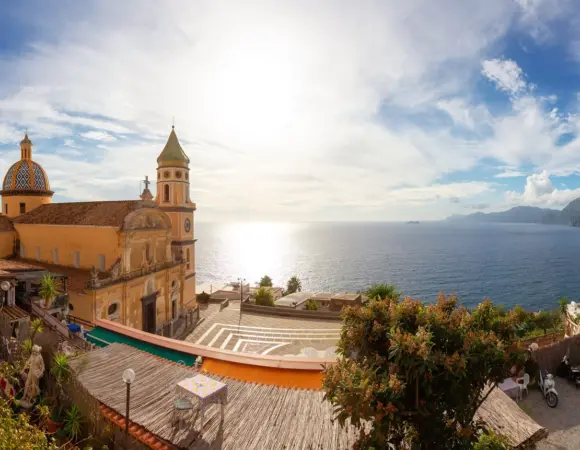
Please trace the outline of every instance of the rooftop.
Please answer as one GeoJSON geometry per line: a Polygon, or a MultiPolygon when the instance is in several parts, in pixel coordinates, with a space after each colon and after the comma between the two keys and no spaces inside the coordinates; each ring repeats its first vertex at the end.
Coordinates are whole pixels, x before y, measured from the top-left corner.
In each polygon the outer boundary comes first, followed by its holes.
{"type": "Polygon", "coordinates": [[[4,215],[0,215],[0,232],[13,231],[14,231],[14,228],[11,219],[4,215]]]}
{"type": "Polygon", "coordinates": [[[176,383],[197,373],[194,369],[166,361],[122,344],[113,344],[107,347],[82,355],[71,360],[71,366],[77,375],[77,379],[91,395],[108,408],[120,414],[125,415],[125,394],[126,388],[121,375],[126,368],[131,367],[137,376],[131,386],[131,420],[138,426],[129,428],[143,434],[144,430],[173,445],[191,450],[217,448],[251,449],[256,448],[283,448],[290,449],[307,448],[340,449],[352,448],[357,433],[351,428],[341,429],[338,423],[332,423],[333,407],[323,400],[324,392],[316,390],[291,389],[245,382],[206,373],[210,377],[227,384],[229,402],[225,407],[225,420],[221,422],[219,405],[212,405],[206,410],[203,434],[199,434],[199,408],[194,408],[193,415],[187,418],[193,426],[186,426],[179,430],[171,424],[176,383]]]}
{"type": "Polygon", "coordinates": [[[186,164],[187,164],[191,161],[189,159],[183,150],[176,135],[174,127],[173,126],[167,142],[163,150],[157,159],[157,161],[160,166],[164,163],[180,162],[186,164]]]}
{"type": "Polygon", "coordinates": [[[45,204],[27,213],[13,219],[13,223],[22,224],[72,225],[83,226],[122,227],[126,216],[133,211],[143,206],[142,200],[127,200],[125,201],[107,201],[85,202],[63,203],[55,203],[45,204]]]}
{"type": "Polygon", "coordinates": [[[311,298],[314,293],[312,292],[298,292],[291,294],[287,295],[275,301],[275,306],[285,306],[290,307],[301,304],[305,302],[310,298],[311,298]]]}
{"type": "Polygon", "coordinates": [[[67,277],[67,290],[70,292],[83,292],[85,283],[89,278],[89,270],[74,268],[37,261],[30,261],[22,259],[13,259],[11,260],[4,260],[20,264],[32,265],[49,272],[67,277]]]}
{"type": "Polygon", "coordinates": [[[199,310],[204,321],[184,340],[199,345],[204,345],[213,349],[230,350],[235,352],[277,356],[303,355],[305,350],[310,348],[323,352],[330,348],[335,347],[340,335],[341,323],[335,320],[311,319],[263,315],[244,312],[240,315],[239,302],[230,302],[230,306],[220,311],[219,305],[202,305],[199,310]]]}

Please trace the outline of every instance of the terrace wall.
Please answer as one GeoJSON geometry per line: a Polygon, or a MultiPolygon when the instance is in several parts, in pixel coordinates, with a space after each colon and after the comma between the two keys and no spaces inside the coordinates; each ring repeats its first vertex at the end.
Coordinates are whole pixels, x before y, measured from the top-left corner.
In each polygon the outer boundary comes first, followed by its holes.
{"type": "Polygon", "coordinates": [[[298,310],[291,308],[281,307],[263,306],[246,303],[241,304],[242,312],[271,315],[275,316],[292,317],[341,321],[341,313],[333,311],[323,311],[298,310]]]}
{"type": "Polygon", "coordinates": [[[540,367],[546,369],[551,373],[555,373],[562,359],[569,349],[569,357],[572,364],[580,364],[580,335],[576,335],[540,348],[534,352],[534,356],[540,367]]]}

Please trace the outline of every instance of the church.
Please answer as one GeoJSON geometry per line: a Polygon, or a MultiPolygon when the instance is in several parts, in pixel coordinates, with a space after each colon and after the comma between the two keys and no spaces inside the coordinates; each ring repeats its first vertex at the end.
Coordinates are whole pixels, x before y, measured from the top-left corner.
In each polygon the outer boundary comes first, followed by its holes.
{"type": "Polygon", "coordinates": [[[54,203],[47,174],[41,166],[33,160],[32,143],[27,134],[20,143],[21,158],[7,170],[0,193],[2,197],[2,214],[0,218],[0,258],[15,258],[67,277],[70,315],[92,323],[97,319],[105,319],[153,333],[196,306],[195,293],[195,263],[194,212],[197,206],[190,199],[189,159],[181,147],[173,126],[167,142],[157,161],[157,188],[155,199],[148,187],[150,183],[146,177],[144,190],[139,199],[120,201],[100,201],[65,203],[54,203]]]}

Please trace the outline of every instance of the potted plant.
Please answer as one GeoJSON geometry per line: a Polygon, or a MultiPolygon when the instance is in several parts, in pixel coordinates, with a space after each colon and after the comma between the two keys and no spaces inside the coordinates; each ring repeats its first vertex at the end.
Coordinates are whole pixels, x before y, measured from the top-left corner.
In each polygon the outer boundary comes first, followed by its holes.
{"type": "Polygon", "coordinates": [[[55,382],[52,412],[50,417],[46,421],[47,431],[53,433],[57,431],[64,424],[63,409],[61,401],[64,393],[63,385],[70,377],[69,356],[62,353],[56,353],[53,358],[52,365],[50,372],[55,382]]]}
{"type": "Polygon", "coordinates": [[[57,295],[56,283],[56,279],[49,274],[45,274],[42,279],[40,286],[39,294],[44,300],[45,304],[45,308],[48,308],[56,295],[57,295]]]}
{"type": "Polygon", "coordinates": [[[81,413],[76,404],[73,404],[69,410],[67,410],[64,419],[64,425],[63,430],[67,437],[68,437],[74,442],[78,441],[79,437],[81,436],[82,432],[83,421],[81,413]]]}

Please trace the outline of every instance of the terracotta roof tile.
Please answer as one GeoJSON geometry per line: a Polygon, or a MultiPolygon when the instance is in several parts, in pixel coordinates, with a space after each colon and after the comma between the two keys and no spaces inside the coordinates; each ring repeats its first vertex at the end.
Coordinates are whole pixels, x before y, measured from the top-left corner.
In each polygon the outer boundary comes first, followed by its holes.
{"type": "Polygon", "coordinates": [[[0,270],[6,272],[11,272],[34,271],[42,271],[46,269],[38,265],[31,264],[22,260],[8,259],[0,259],[0,270]]]}
{"type": "MultiPolygon", "coordinates": [[[[170,450],[172,449],[157,436],[151,433],[141,426],[129,420],[129,433],[138,440],[151,448],[161,450],[170,450]]],[[[125,417],[114,410],[101,403],[100,404],[100,409],[106,419],[120,427],[123,431],[125,428],[125,417]]]]}
{"type": "Polygon", "coordinates": [[[95,226],[106,226],[121,227],[126,216],[133,211],[143,206],[143,201],[139,200],[127,200],[125,201],[108,201],[86,202],[62,203],[55,203],[45,204],[25,214],[13,219],[13,223],[24,224],[76,225],[95,226]]]}
{"type": "Polygon", "coordinates": [[[11,219],[4,215],[0,215],[0,232],[5,231],[14,231],[14,228],[11,219]]]}

